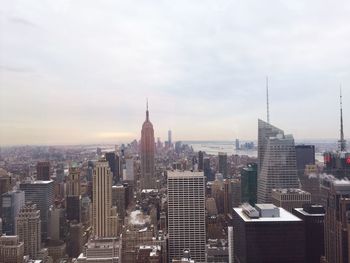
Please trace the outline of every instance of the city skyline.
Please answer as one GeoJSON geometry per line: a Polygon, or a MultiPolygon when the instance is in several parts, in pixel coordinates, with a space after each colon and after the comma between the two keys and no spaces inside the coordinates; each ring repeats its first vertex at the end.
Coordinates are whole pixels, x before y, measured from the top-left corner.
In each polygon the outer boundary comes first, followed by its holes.
{"type": "Polygon", "coordinates": [[[271,123],[292,133],[295,139],[339,139],[339,84],[343,86],[344,137],[349,138],[350,128],[347,118],[350,114],[349,100],[350,62],[346,59],[350,51],[349,42],[350,4],[345,1],[330,5],[312,1],[289,1],[282,3],[252,1],[248,3],[233,3],[229,1],[205,2],[199,4],[184,2],[114,3],[105,1],[97,6],[91,1],[37,3],[33,1],[17,1],[6,2],[0,7],[1,29],[3,37],[0,41],[0,145],[60,145],[128,142],[134,139],[140,140],[140,124],[143,120],[145,100],[149,98],[156,138],[166,140],[169,127],[173,132],[174,140],[256,140],[257,118],[266,119],[265,76],[269,75],[271,123]]]}

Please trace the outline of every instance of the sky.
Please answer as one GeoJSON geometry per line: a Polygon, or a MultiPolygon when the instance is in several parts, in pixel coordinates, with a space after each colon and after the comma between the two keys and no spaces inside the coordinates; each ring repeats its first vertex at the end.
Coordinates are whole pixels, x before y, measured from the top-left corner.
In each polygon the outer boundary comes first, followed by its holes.
{"type": "Polygon", "coordinates": [[[168,129],[172,130],[174,140],[255,140],[257,136],[257,118],[266,119],[266,101],[265,78],[269,76],[270,110],[270,122],[298,139],[339,138],[339,86],[342,85],[343,93],[345,134],[350,137],[350,7],[350,1],[302,0],[241,0],[181,0],[173,1],[151,0],[98,0],[0,0],[0,145],[29,144],[70,144],[127,142],[140,138],[140,130],[145,117],[146,97],[149,101],[150,118],[155,128],[155,136],[165,141],[168,129]]]}

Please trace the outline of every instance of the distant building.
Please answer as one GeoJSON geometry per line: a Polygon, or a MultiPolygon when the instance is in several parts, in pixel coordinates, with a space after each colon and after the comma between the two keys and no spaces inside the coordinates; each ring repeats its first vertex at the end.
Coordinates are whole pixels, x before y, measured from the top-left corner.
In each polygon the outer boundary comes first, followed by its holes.
{"type": "Polygon", "coordinates": [[[76,258],[82,253],[83,241],[83,227],[82,223],[79,223],[75,221],[71,221],[69,225],[69,239],[67,248],[67,252],[70,258],[76,258]]]}
{"type": "Polygon", "coordinates": [[[97,239],[93,239],[88,242],[85,246],[83,252],[79,256],[74,263],[99,263],[103,262],[118,263],[122,262],[120,258],[121,245],[118,238],[101,238],[97,239]]]}
{"type": "Polygon", "coordinates": [[[230,226],[228,228],[228,241],[229,257],[229,263],[233,263],[234,261],[234,241],[233,232],[233,228],[234,227],[230,226]]]}
{"type": "Polygon", "coordinates": [[[236,139],[235,142],[235,149],[238,150],[240,149],[240,144],[239,139],[236,139]]]}
{"type": "Polygon", "coordinates": [[[10,185],[11,180],[10,176],[8,174],[4,169],[0,168],[0,217],[2,217],[2,211],[1,207],[2,203],[2,196],[5,192],[6,193],[11,190],[10,187],[11,183],[10,185]]]}
{"type": "Polygon", "coordinates": [[[67,203],[66,210],[67,220],[71,221],[75,220],[79,222],[81,221],[81,210],[82,202],[81,195],[77,195],[75,196],[67,196],[66,199],[67,203]]]}
{"type": "Polygon", "coordinates": [[[317,205],[306,204],[301,208],[297,208],[293,209],[293,214],[302,219],[305,225],[305,243],[306,259],[305,257],[307,263],[319,263],[321,258],[324,254],[324,224],[325,210],[323,206],[317,205]]]}
{"type": "Polygon", "coordinates": [[[219,173],[221,173],[225,179],[228,177],[228,172],[227,157],[227,153],[219,152],[218,157],[218,169],[219,173]]]}
{"type": "Polygon", "coordinates": [[[18,236],[10,236],[4,235],[0,237],[0,263],[23,263],[24,251],[24,243],[20,241],[20,240],[18,236]]]}
{"type": "Polygon", "coordinates": [[[331,174],[335,176],[340,179],[341,179],[345,177],[350,177],[350,152],[325,152],[324,155],[324,165],[325,163],[324,171],[329,174],[331,174]]]}
{"type": "Polygon", "coordinates": [[[304,204],[310,204],[311,202],[311,194],[307,192],[297,188],[288,188],[286,189],[280,188],[278,189],[273,189],[272,192],[272,203],[277,206],[285,209],[290,212],[292,212],[294,208],[298,208],[303,207],[304,204]]]}
{"type": "Polygon", "coordinates": [[[125,174],[123,178],[123,180],[129,182],[133,182],[135,180],[135,176],[134,159],[131,157],[127,158],[126,158],[125,162],[126,166],[125,174]]]}
{"type": "Polygon", "coordinates": [[[24,242],[24,251],[25,255],[29,255],[31,259],[38,259],[38,254],[41,248],[41,231],[40,212],[37,208],[37,205],[30,202],[28,202],[21,210],[16,220],[16,233],[21,241],[24,242]]]}
{"type": "Polygon", "coordinates": [[[296,161],[298,174],[299,176],[304,175],[304,172],[307,165],[314,165],[315,163],[315,146],[313,145],[297,145],[295,146],[296,154],[296,161]]]}
{"type": "MultiPolygon", "coordinates": [[[[231,203],[232,207],[239,207],[241,203],[241,183],[240,179],[234,178],[236,179],[230,179],[231,193],[231,203]]],[[[230,210],[232,213],[232,208],[230,210]]]]}
{"type": "Polygon", "coordinates": [[[233,217],[234,255],[234,262],[247,263],[266,262],[305,263],[305,247],[304,224],[302,220],[282,208],[279,208],[271,204],[257,204],[255,208],[245,203],[241,208],[234,208],[233,217]]]}
{"type": "Polygon", "coordinates": [[[41,238],[43,241],[47,239],[48,235],[48,224],[49,210],[50,206],[54,204],[54,183],[52,180],[46,181],[36,181],[28,180],[20,183],[20,190],[23,190],[25,193],[25,202],[31,202],[37,205],[37,209],[40,210],[41,228],[41,238]]]}
{"type": "Polygon", "coordinates": [[[78,196],[81,194],[80,191],[80,171],[79,167],[70,167],[67,179],[67,196],[78,196]]]}
{"type": "Polygon", "coordinates": [[[257,203],[257,164],[253,163],[249,164],[241,170],[241,199],[242,203],[244,202],[248,202],[249,204],[254,205],[257,203]]]}
{"type": "Polygon", "coordinates": [[[273,188],[298,188],[299,186],[296,164],[296,156],[293,135],[284,135],[284,132],[263,121],[259,120],[259,138],[263,145],[259,145],[258,150],[264,153],[258,152],[259,160],[260,165],[258,179],[258,203],[271,203],[271,193],[273,188]],[[274,133],[276,137],[271,137],[274,133]]]}
{"type": "Polygon", "coordinates": [[[326,205],[325,222],[325,257],[327,263],[342,262],[348,262],[350,258],[349,242],[350,238],[349,224],[350,218],[350,181],[341,180],[330,181],[326,205]]]}
{"type": "Polygon", "coordinates": [[[19,213],[21,208],[24,206],[25,202],[25,195],[23,191],[18,190],[14,190],[3,194],[2,197],[2,220],[3,228],[2,230],[4,234],[9,235],[14,235],[15,233],[15,227],[16,223],[15,220],[19,213]]]}
{"type": "Polygon", "coordinates": [[[125,204],[125,188],[124,186],[119,184],[120,185],[116,185],[112,186],[112,206],[116,206],[117,208],[117,212],[120,218],[120,219],[124,220],[125,214],[126,205],[125,204]]]}
{"type": "Polygon", "coordinates": [[[65,234],[66,219],[65,210],[61,207],[57,207],[53,205],[54,206],[51,206],[49,210],[49,214],[48,235],[50,240],[60,240],[65,238],[66,232],[65,234]]]}
{"type": "Polygon", "coordinates": [[[204,157],[203,160],[203,169],[204,175],[207,181],[212,181],[214,180],[213,175],[210,164],[210,158],[208,157],[204,157]]]}
{"type": "Polygon", "coordinates": [[[168,228],[169,260],[170,261],[174,259],[181,259],[184,250],[189,250],[191,254],[191,258],[197,262],[206,262],[206,240],[205,217],[205,179],[202,172],[177,172],[169,172],[167,184],[168,190],[168,228]]]}
{"type": "Polygon", "coordinates": [[[172,144],[172,131],[170,130],[168,130],[168,142],[170,148],[172,144]]]}
{"type": "Polygon", "coordinates": [[[141,177],[142,189],[151,189],[155,188],[155,160],[154,162],[155,154],[155,143],[153,126],[149,119],[148,103],[147,102],[146,119],[142,126],[141,135],[141,177]]]}
{"type": "Polygon", "coordinates": [[[201,171],[199,172],[203,171],[204,166],[202,165],[204,165],[203,160],[204,162],[203,158],[204,160],[204,152],[200,151],[198,153],[198,171],[201,171]]]}
{"type": "Polygon", "coordinates": [[[36,167],[37,171],[37,175],[36,179],[39,180],[46,181],[50,180],[50,162],[46,161],[42,161],[44,162],[38,162],[36,167]]]}

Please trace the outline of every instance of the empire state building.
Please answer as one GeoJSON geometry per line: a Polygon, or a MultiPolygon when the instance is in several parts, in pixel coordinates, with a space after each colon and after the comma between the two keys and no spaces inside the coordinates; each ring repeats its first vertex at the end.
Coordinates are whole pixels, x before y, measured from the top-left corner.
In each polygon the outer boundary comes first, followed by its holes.
{"type": "Polygon", "coordinates": [[[147,102],[146,119],[142,126],[141,135],[141,181],[142,189],[153,189],[155,186],[154,174],[155,172],[154,162],[155,150],[155,143],[153,126],[149,119],[148,103],[147,102]]]}

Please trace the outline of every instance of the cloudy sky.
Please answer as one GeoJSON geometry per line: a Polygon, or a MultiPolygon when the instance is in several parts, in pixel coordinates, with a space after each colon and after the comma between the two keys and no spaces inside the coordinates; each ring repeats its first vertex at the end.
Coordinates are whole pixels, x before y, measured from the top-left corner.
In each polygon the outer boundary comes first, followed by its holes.
{"type": "Polygon", "coordinates": [[[147,1],[135,0],[122,1],[116,0],[0,0],[0,145],[11,144],[72,144],[106,142],[127,142],[140,136],[141,125],[145,118],[145,103],[148,96],[150,107],[150,116],[155,129],[155,136],[165,139],[167,131],[171,127],[175,140],[210,140],[257,139],[257,119],[266,117],[265,92],[265,76],[269,75],[271,123],[294,135],[295,139],[320,138],[337,138],[339,131],[339,84],[343,85],[345,133],[350,136],[350,32],[350,1],[290,0],[271,1],[251,0],[181,0],[173,1],[151,0],[147,1]]]}

